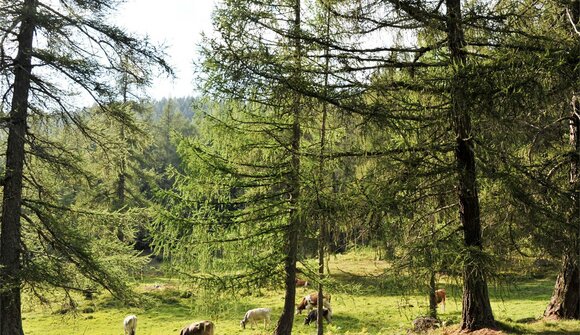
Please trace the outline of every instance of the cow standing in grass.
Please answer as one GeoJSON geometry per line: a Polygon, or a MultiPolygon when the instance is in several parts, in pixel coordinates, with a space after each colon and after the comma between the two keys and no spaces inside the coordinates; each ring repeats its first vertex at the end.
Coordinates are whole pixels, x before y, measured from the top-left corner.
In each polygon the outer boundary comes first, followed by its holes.
{"type": "Polygon", "coordinates": [[[241,321],[240,324],[244,330],[246,325],[249,321],[252,329],[254,325],[259,321],[264,321],[264,329],[270,321],[271,313],[271,308],[257,308],[253,309],[247,311],[244,317],[241,321]]]}
{"type": "Polygon", "coordinates": [[[135,335],[136,333],[137,321],[137,317],[134,315],[128,315],[124,320],[123,322],[125,335],[135,335]]]}
{"type": "Polygon", "coordinates": [[[188,326],[185,327],[181,330],[180,335],[214,335],[214,327],[215,329],[213,322],[205,320],[206,321],[201,321],[193,323],[188,326]]]}
{"type": "MultiPolygon", "coordinates": [[[[296,314],[301,314],[301,312],[305,309],[309,311],[313,308],[317,306],[318,300],[318,293],[314,292],[302,298],[296,309],[296,314]]],[[[330,297],[330,294],[323,296],[323,306],[329,310],[329,314],[331,315],[332,313],[330,303],[331,296],[330,297]]]]}
{"type": "Polygon", "coordinates": [[[311,285],[310,284],[308,281],[297,278],[295,280],[295,286],[298,287],[303,287],[305,288],[311,285]]]}
{"type": "MultiPolygon", "coordinates": [[[[307,317],[305,319],[304,324],[307,325],[308,325],[312,322],[317,320],[317,312],[319,312],[315,309],[313,309],[313,310],[309,312],[307,317]]],[[[323,316],[329,324],[330,323],[331,323],[329,311],[328,309],[324,308],[323,311],[323,316]]]]}
{"type": "Polygon", "coordinates": [[[443,307],[442,310],[445,311],[445,307],[446,295],[445,289],[439,289],[435,291],[436,302],[438,306],[441,302],[443,307]]]}

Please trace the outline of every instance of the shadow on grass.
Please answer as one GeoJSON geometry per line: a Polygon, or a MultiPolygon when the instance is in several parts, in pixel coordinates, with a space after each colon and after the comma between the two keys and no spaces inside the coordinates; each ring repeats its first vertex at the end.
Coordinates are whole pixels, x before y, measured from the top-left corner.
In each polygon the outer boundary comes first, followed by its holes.
{"type": "Polygon", "coordinates": [[[403,294],[413,294],[417,293],[417,289],[416,280],[404,275],[392,276],[384,274],[380,275],[359,275],[346,272],[336,272],[332,274],[333,281],[334,280],[339,288],[348,288],[349,293],[376,296],[400,296],[403,294]]]}
{"type": "Polygon", "coordinates": [[[530,328],[536,323],[541,323],[542,321],[530,318],[515,321],[519,324],[513,324],[500,321],[496,321],[499,329],[509,334],[544,335],[578,335],[580,332],[578,328],[569,330],[563,329],[553,329],[555,330],[545,329],[545,328],[550,326],[557,327],[558,323],[557,322],[551,323],[546,323],[543,329],[536,329],[530,328]],[[525,324],[531,327],[523,326],[525,324]]]}
{"type": "MultiPolygon", "coordinates": [[[[403,275],[394,276],[385,274],[377,275],[360,275],[338,270],[331,274],[339,289],[348,289],[349,293],[376,296],[388,296],[415,295],[427,294],[427,292],[422,292],[422,288],[417,287],[416,279],[403,275]]],[[[501,300],[516,300],[539,301],[549,301],[553,288],[554,282],[551,278],[537,279],[517,277],[519,278],[505,278],[501,277],[494,283],[490,283],[489,287],[491,298],[501,300]]],[[[459,280],[457,283],[451,282],[438,286],[446,289],[447,293],[448,299],[461,299],[462,287],[459,280]]]]}
{"type": "MultiPolygon", "coordinates": [[[[376,276],[368,275],[360,275],[344,272],[335,272],[332,276],[335,281],[337,290],[353,295],[380,297],[390,297],[399,298],[403,308],[407,303],[419,308],[428,308],[428,289],[426,286],[418,287],[416,280],[404,275],[395,276],[384,274],[376,276]],[[423,302],[419,302],[415,299],[422,296],[423,302]]],[[[461,303],[461,296],[462,288],[460,284],[448,282],[449,283],[441,284],[436,288],[444,288],[447,293],[447,303],[461,303]]]]}
{"type": "MultiPolygon", "coordinates": [[[[332,324],[324,323],[325,331],[326,332],[330,329],[339,334],[350,333],[357,333],[361,331],[362,328],[367,329],[370,334],[376,333],[385,326],[377,322],[372,322],[372,320],[365,320],[345,315],[334,315],[332,318],[332,324]]],[[[309,325],[304,325],[304,317],[299,317],[295,320],[294,329],[297,331],[308,331],[312,333],[316,333],[316,326],[314,322],[309,325]]]]}
{"type": "Polygon", "coordinates": [[[555,280],[549,279],[534,279],[512,278],[514,279],[497,282],[490,286],[490,294],[492,298],[504,300],[517,300],[540,301],[546,301],[546,305],[551,297],[555,280]]]}

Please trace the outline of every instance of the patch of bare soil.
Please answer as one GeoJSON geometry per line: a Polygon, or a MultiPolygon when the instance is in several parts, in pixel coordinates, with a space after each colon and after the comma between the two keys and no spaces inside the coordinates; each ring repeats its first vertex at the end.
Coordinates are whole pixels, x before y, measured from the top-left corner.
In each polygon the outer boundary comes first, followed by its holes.
{"type": "Polygon", "coordinates": [[[451,327],[444,329],[442,333],[444,335],[498,335],[507,335],[503,331],[492,329],[487,328],[481,329],[474,331],[463,331],[461,330],[457,327],[451,327]]]}

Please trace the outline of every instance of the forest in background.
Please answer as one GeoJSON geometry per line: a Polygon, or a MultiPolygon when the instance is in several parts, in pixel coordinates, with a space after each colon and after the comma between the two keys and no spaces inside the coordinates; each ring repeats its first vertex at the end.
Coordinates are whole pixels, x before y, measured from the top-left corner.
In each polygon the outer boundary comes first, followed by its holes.
{"type": "MultiPolygon", "coordinates": [[[[158,72],[172,74],[160,48],[105,22],[115,1],[23,1],[1,2],[1,83],[2,211],[0,229],[0,335],[22,335],[22,290],[46,302],[56,289],[72,302],[75,292],[88,296],[104,289],[125,303],[136,304],[130,280],[154,254],[163,260],[164,270],[187,283],[209,290],[237,293],[254,287],[285,288],[284,306],[273,333],[291,335],[297,294],[295,280],[303,275],[313,280],[320,295],[333,286],[328,277],[328,257],[360,245],[374,247],[390,266],[387,275],[405,274],[408,290],[429,290],[430,302],[427,314],[437,318],[436,291],[440,277],[448,276],[462,282],[461,331],[496,327],[487,284],[525,270],[522,259],[557,267],[558,276],[544,318],[580,320],[580,102],[578,96],[580,60],[580,1],[500,1],[332,0],[223,1],[213,15],[215,34],[206,36],[201,45],[202,59],[197,65],[200,97],[148,101],[141,91],[158,72]],[[75,100],[82,90],[95,104],[80,110],[75,100]]],[[[325,330],[320,318],[317,334],[325,330]]]]}

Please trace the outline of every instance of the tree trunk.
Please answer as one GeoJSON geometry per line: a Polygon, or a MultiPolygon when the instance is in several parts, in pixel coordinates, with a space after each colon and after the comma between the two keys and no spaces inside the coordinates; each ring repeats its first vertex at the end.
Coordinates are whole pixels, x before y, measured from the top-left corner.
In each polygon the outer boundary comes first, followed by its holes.
{"type": "MultiPolygon", "coordinates": [[[[298,237],[302,225],[302,221],[299,201],[300,195],[300,152],[301,130],[300,124],[301,106],[301,98],[298,93],[294,93],[294,100],[292,108],[293,116],[293,121],[291,145],[291,170],[289,178],[290,196],[290,202],[289,225],[287,229],[285,268],[285,300],[282,314],[275,329],[274,334],[279,335],[291,335],[294,321],[296,289],[296,265],[297,259],[298,237]]],[[[295,44],[294,54],[295,70],[294,79],[296,85],[300,85],[301,71],[301,62],[302,52],[300,35],[301,15],[301,5],[300,0],[295,0],[294,7],[294,11],[293,36],[295,44]]]]}
{"type": "MultiPolygon", "coordinates": [[[[318,181],[320,185],[317,192],[318,206],[320,213],[318,247],[318,273],[319,277],[318,292],[318,297],[324,297],[323,284],[325,278],[324,271],[325,261],[324,263],[325,250],[325,246],[327,238],[326,228],[327,224],[327,209],[325,203],[321,201],[321,197],[323,197],[326,190],[326,179],[324,154],[326,150],[326,140],[328,105],[324,100],[322,107],[322,118],[320,134],[320,145],[319,172],[318,181]]],[[[317,306],[317,335],[322,335],[324,331],[323,314],[324,299],[318,299],[317,306]]],[[[327,97],[329,80],[329,48],[328,43],[325,47],[324,84],[324,96],[327,97]]],[[[325,34],[324,38],[328,41],[330,36],[330,7],[326,12],[325,25],[325,34]]],[[[324,6],[330,6],[328,3],[324,6]]]]}
{"type": "MultiPolygon", "coordinates": [[[[471,253],[476,250],[482,250],[482,241],[480,215],[476,176],[474,148],[471,131],[471,123],[467,106],[468,99],[462,77],[462,73],[466,63],[465,44],[461,14],[461,0],[446,0],[447,14],[447,29],[452,65],[457,69],[451,85],[452,115],[456,139],[456,146],[455,153],[458,177],[458,194],[460,209],[460,219],[464,233],[464,242],[467,252],[471,253]]],[[[496,327],[489,300],[489,295],[485,277],[478,265],[476,252],[473,256],[468,255],[468,259],[474,259],[465,262],[463,273],[464,286],[461,329],[470,331],[488,327],[496,327]]]]}
{"type": "Polygon", "coordinates": [[[17,38],[18,44],[18,52],[15,63],[13,92],[6,155],[6,163],[3,195],[0,237],[0,287],[0,335],[23,335],[21,315],[21,243],[21,226],[20,221],[22,200],[23,171],[25,152],[25,139],[27,127],[27,118],[28,102],[31,80],[31,53],[33,44],[35,25],[36,0],[25,0],[23,7],[22,20],[20,24],[20,30],[17,38]]]}
{"type": "MultiPolygon", "coordinates": [[[[300,225],[300,214],[297,209],[293,208],[290,213],[290,224],[287,233],[287,243],[286,250],[287,254],[284,262],[285,274],[285,297],[283,311],[276,328],[273,334],[280,335],[291,335],[293,325],[295,309],[296,286],[295,282],[296,276],[296,268],[298,237],[298,228],[300,225]]],[[[297,200],[291,200],[291,206],[297,205],[297,200]]],[[[293,196],[298,195],[298,189],[292,192],[293,196]]]]}
{"type": "MultiPolygon", "coordinates": [[[[436,276],[437,272],[435,258],[439,256],[439,251],[437,247],[438,241],[436,234],[437,230],[437,223],[442,220],[441,216],[442,216],[441,212],[434,214],[433,215],[431,223],[431,230],[429,248],[426,252],[427,252],[427,256],[428,266],[430,271],[429,292],[429,315],[433,318],[437,318],[437,299],[435,293],[437,289],[436,284],[436,276]]],[[[437,205],[440,209],[445,205],[445,201],[441,193],[438,197],[437,205]]]]}
{"type": "Polygon", "coordinates": [[[556,281],[551,300],[545,311],[544,315],[546,318],[563,319],[580,319],[580,308],[579,304],[580,298],[578,288],[580,284],[579,280],[580,276],[574,257],[565,256],[562,263],[562,267],[556,281]]]}
{"type": "MultiPolygon", "coordinates": [[[[118,166],[119,170],[117,178],[116,197],[113,206],[113,210],[118,210],[124,207],[126,202],[125,198],[126,188],[126,162],[127,158],[124,149],[121,149],[121,155],[118,166]]],[[[122,92],[122,104],[117,108],[125,109],[127,106],[128,98],[127,100],[128,90],[128,81],[127,74],[124,74],[122,79],[122,84],[121,88],[122,92]]],[[[126,146],[127,144],[125,130],[125,124],[121,122],[120,127],[120,133],[119,131],[120,141],[126,146]]],[[[125,113],[124,109],[122,112],[125,113]]],[[[122,231],[121,234],[122,237],[122,231]]]]}
{"type": "Polygon", "coordinates": [[[300,166],[300,159],[299,154],[301,133],[299,120],[300,108],[297,103],[294,113],[292,146],[292,170],[290,180],[290,204],[289,225],[287,229],[285,268],[285,298],[283,311],[276,328],[274,334],[279,335],[291,335],[293,325],[295,309],[296,283],[295,284],[296,274],[297,252],[299,231],[302,225],[301,214],[299,208],[300,184],[299,174],[300,166]]]}
{"type": "Polygon", "coordinates": [[[429,289],[430,287],[429,296],[429,311],[430,317],[435,318],[437,318],[437,303],[435,293],[436,289],[435,270],[431,267],[430,272],[431,270],[429,289]]]}
{"type": "MultiPolygon", "coordinates": [[[[113,202],[113,210],[119,211],[124,208],[126,201],[126,160],[127,158],[123,147],[121,150],[121,155],[119,165],[119,171],[117,177],[116,193],[116,197],[113,202]]],[[[125,234],[123,230],[122,224],[117,225],[117,233],[116,231],[117,238],[121,241],[125,241],[125,234]]],[[[120,138],[124,145],[127,145],[125,137],[125,125],[121,123],[120,128],[120,138]]],[[[124,103],[122,108],[126,107],[124,103]]]]}
{"type": "MultiPolygon", "coordinates": [[[[320,229],[320,233],[323,237],[319,237],[319,255],[318,272],[319,276],[318,291],[318,297],[324,297],[323,287],[324,271],[324,233],[325,219],[320,222],[321,227],[320,229]]],[[[324,331],[324,316],[323,318],[324,298],[319,298],[317,302],[317,335],[322,335],[324,331]]],[[[331,311],[328,312],[331,313],[331,311]]]]}

